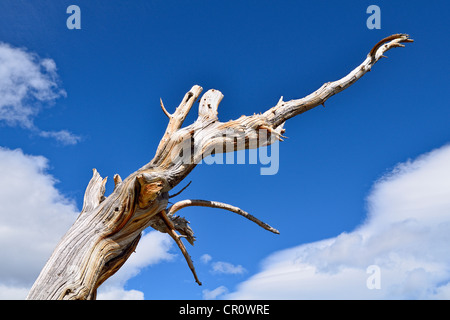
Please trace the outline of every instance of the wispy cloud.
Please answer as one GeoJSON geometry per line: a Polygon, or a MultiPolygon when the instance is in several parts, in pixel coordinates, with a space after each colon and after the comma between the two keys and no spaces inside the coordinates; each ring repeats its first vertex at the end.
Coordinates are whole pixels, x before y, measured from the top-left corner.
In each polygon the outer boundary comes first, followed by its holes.
{"type": "Polygon", "coordinates": [[[352,232],[341,234],[333,238],[302,245],[274,253],[265,260],[261,271],[239,285],[237,290],[224,297],[234,299],[439,299],[450,299],[450,250],[448,244],[450,240],[450,146],[447,145],[422,156],[415,160],[400,164],[390,173],[377,182],[368,198],[368,212],[367,221],[352,232]],[[378,266],[380,271],[380,289],[369,288],[366,283],[371,274],[367,268],[372,265],[378,266]]]}
{"type": "Polygon", "coordinates": [[[209,263],[212,259],[211,255],[207,254],[203,254],[200,258],[201,262],[205,264],[209,263]]]}
{"type": "Polygon", "coordinates": [[[212,263],[210,264],[211,268],[210,272],[218,274],[242,274],[246,272],[247,270],[241,265],[235,265],[231,263],[222,261],[215,261],[211,262],[212,260],[213,260],[212,256],[208,254],[204,254],[200,257],[200,261],[205,264],[209,264],[210,262],[212,263]]]}
{"type": "Polygon", "coordinates": [[[246,269],[241,265],[234,265],[230,263],[221,261],[217,261],[212,263],[212,271],[213,273],[232,274],[242,274],[246,272],[246,269]]]}
{"type": "MultiPolygon", "coordinates": [[[[231,263],[222,261],[214,261],[211,255],[207,254],[203,254],[200,258],[201,262],[205,264],[209,264],[211,273],[216,274],[237,275],[243,274],[248,271],[241,265],[235,265],[231,263]]],[[[206,289],[205,288],[202,292],[203,299],[210,300],[217,299],[218,297],[228,293],[228,288],[224,286],[220,286],[212,290],[206,289]]]]}
{"type": "Polygon", "coordinates": [[[13,47],[5,43],[0,43],[0,123],[9,126],[18,126],[36,132],[39,136],[57,139],[64,144],[74,144],[78,142],[80,138],[66,130],[56,131],[45,131],[41,130],[35,126],[34,120],[41,110],[44,105],[52,105],[58,98],[66,96],[66,92],[60,86],[59,79],[55,62],[51,59],[42,59],[36,54],[27,51],[26,49],[13,47]]]}
{"type": "Polygon", "coordinates": [[[64,145],[74,145],[81,141],[81,137],[70,132],[66,130],[61,130],[59,131],[39,131],[39,136],[46,138],[53,138],[64,145]]]}
{"type": "Polygon", "coordinates": [[[228,289],[224,286],[220,286],[212,290],[207,290],[209,289],[202,290],[202,296],[204,300],[213,300],[222,295],[228,292],[228,289]]]}

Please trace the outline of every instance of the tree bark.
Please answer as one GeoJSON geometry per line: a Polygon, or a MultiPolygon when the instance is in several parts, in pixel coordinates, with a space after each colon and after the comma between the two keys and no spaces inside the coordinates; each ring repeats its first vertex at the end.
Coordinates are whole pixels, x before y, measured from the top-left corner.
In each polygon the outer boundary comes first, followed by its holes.
{"type": "Polygon", "coordinates": [[[195,239],[192,230],[185,219],[173,214],[186,206],[205,206],[224,209],[238,214],[256,223],[265,229],[278,234],[278,231],[255,217],[238,208],[219,202],[200,200],[183,200],[168,208],[169,191],[179,184],[195,167],[203,158],[213,153],[255,148],[268,145],[283,138],[285,121],[324,103],[327,99],[350,86],[364,75],[390,48],[403,47],[403,42],[413,42],[406,34],[396,34],[382,40],[374,46],[363,62],[346,76],[336,81],[326,83],[317,90],[304,98],[286,101],[281,97],[277,105],[260,114],[249,116],[242,116],[238,119],[226,122],[219,122],[217,115],[218,106],[224,96],[220,91],[212,89],[206,92],[200,100],[197,121],[186,127],[181,127],[194,102],[198,100],[203,88],[194,85],[186,94],[173,114],[168,113],[161,100],[161,107],[169,119],[169,123],[152,160],[123,181],[117,174],[114,178],[115,188],[111,195],[104,197],[106,182],[95,169],[85,192],[83,208],[78,218],[58,244],[30,291],[27,299],[95,299],[97,288],[120,268],[136,248],[143,230],[150,226],[157,230],[170,234],[182,251],[193,273],[197,283],[201,284],[196,275],[194,267],[181,240],[183,237],[192,245],[195,239]]]}

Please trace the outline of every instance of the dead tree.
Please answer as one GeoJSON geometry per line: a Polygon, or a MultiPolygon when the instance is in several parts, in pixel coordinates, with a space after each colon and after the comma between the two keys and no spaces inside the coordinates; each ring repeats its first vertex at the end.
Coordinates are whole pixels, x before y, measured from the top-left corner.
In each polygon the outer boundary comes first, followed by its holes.
{"type": "Polygon", "coordinates": [[[217,116],[217,108],[223,97],[220,91],[212,89],[206,92],[200,99],[198,117],[191,125],[181,128],[188,113],[201,94],[202,88],[196,85],[187,92],[180,104],[172,114],[167,111],[161,101],[161,107],[169,119],[169,123],[152,160],[122,181],[119,175],[114,176],[115,188],[107,198],[104,194],[106,181],[94,168],[93,176],[86,189],[82,211],[72,226],[60,241],[29,292],[27,299],[95,299],[97,288],[120,268],[134,251],[140,239],[142,231],[149,226],[168,234],[176,241],[188,263],[197,283],[201,284],[197,277],[191,260],[181,240],[183,237],[192,245],[195,239],[192,230],[185,219],[174,214],[179,210],[188,206],[204,206],[223,209],[239,214],[274,233],[278,231],[242,210],[227,204],[212,201],[196,200],[185,200],[168,207],[169,192],[183,180],[203,158],[219,150],[233,151],[260,147],[283,139],[285,121],[324,103],[329,98],[350,86],[364,75],[390,49],[396,47],[404,47],[403,43],[412,41],[407,34],[394,34],[380,41],[372,48],[364,61],[346,76],[336,81],[326,83],[318,89],[304,98],[286,101],[281,98],[276,105],[263,113],[250,116],[242,116],[238,119],[220,123],[217,116]]]}

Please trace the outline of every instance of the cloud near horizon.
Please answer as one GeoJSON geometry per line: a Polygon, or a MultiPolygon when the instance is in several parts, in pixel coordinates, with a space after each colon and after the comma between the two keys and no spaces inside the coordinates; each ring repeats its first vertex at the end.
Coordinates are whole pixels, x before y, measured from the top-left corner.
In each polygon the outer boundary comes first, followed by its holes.
{"type": "Polygon", "coordinates": [[[170,252],[174,242],[171,237],[158,231],[152,231],[148,232],[144,232],[134,254],[133,253],[120,270],[99,287],[97,298],[99,300],[143,300],[145,297],[142,291],[131,289],[129,290],[125,289],[126,282],[140,273],[141,270],[152,265],[166,261],[173,261],[176,256],[170,252]]]}
{"type": "Polygon", "coordinates": [[[333,238],[301,245],[276,252],[265,259],[262,264],[262,270],[245,281],[239,284],[236,290],[220,297],[227,299],[450,299],[450,249],[448,245],[450,241],[450,145],[445,145],[414,160],[399,164],[388,174],[375,183],[371,192],[367,199],[367,220],[352,232],[341,234],[333,238]],[[369,289],[367,282],[372,275],[370,268],[373,264],[379,268],[380,288],[369,289]]]}
{"type": "Polygon", "coordinates": [[[60,193],[56,188],[57,180],[47,173],[48,165],[48,160],[41,156],[33,156],[24,154],[20,149],[12,150],[0,147],[0,245],[3,259],[0,265],[0,299],[23,299],[59,240],[75,220],[79,212],[73,199],[69,199],[60,193]]]}
{"type": "MultiPolygon", "coordinates": [[[[35,156],[24,154],[21,149],[11,150],[0,146],[0,246],[3,259],[0,265],[0,299],[25,299],[32,285],[60,239],[71,226],[80,212],[75,203],[74,199],[69,198],[60,193],[57,188],[57,180],[47,172],[50,163],[44,156],[35,156]]],[[[173,245],[173,240],[167,235],[152,230],[143,235],[136,249],[136,253],[132,254],[125,265],[99,288],[98,299],[144,299],[143,292],[136,290],[126,290],[124,287],[127,280],[135,276],[144,268],[153,264],[171,260],[176,256],[169,252],[173,245]]]]}
{"type": "MultiPolygon", "coordinates": [[[[450,241],[450,144],[399,165],[375,183],[367,199],[367,220],[352,232],[340,234],[336,237],[294,247],[276,252],[264,260],[261,271],[244,281],[233,291],[223,286],[203,292],[204,298],[249,299],[450,299],[450,249],[447,245],[450,241]],[[368,267],[374,265],[379,266],[381,289],[369,289],[366,282],[369,278],[368,267]]],[[[26,155],[20,149],[12,150],[0,147],[0,243],[5,258],[0,266],[0,299],[23,299],[60,238],[75,220],[79,212],[73,200],[58,192],[56,179],[47,172],[48,161],[45,157],[26,155]]],[[[98,295],[98,299],[147,299],[141,291],[125,289],[126,281],[135,276],[145,267],[164,261],[172,261],[175,255],[170,252],[173,243],[167,235],[153,231],[144,234],[136,250],[120,271],[101,286],[98,295]]],[[[211,271],[228,274],[242,274],[245,270],[242,266],[214,260],[206,253],[200,260],[211,267],[211,271]]]]}
{"type": "Polygon", "coordinates": [[[52,105],[58,98],[66,96],[66,92],[60,87],[56,64],[53,59],[42,59],[36,54],[29,52],[22,48],[15,48],[5,43],[0,42],[0,124],[14,127],[17,126],[27,129],[41,137],[48,138],[52,138],[65,145],[72,145],[78,143],[81,138],[66,130],[54,131],[45,131],[36,127],[34,120],[44,106],[52,105]]]}

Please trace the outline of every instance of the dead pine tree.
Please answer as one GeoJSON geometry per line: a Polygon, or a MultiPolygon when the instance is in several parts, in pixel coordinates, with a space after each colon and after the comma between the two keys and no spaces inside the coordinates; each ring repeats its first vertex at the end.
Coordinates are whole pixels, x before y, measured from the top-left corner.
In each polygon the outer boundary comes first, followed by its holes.
{"type": "Polygon", "coordinates": [[[95,299],[97,288],[120,268],[134,251],[140,239],[142,231],[148,227],[167,233],[173,238],[181,250],[192,272],[197,283],[201,284],[195,272],[194,266],[181,239],[184,238],[192,245],[195,239],[192,230],[185,219],[175,214],[178,210],[190,206],[203,206],[227,210],[240,215],[254,222],[263,228],[277,234],[277,230],[239,208],[220,202],[200,200],[182,200],[168,207],[169,192],[181,182],[203,158],[213,153],[255,148],[268,145],[283,138],[285,121],[324,103],[330,97],[349,87],[371,69],[375,63],[381,59],[386,51],[396,47],[404,47],[404,43],[413,41],[405,34],[394,34],[380,41],[372,48],[363,62],[347,75],[336,81],[326,83],[318,89],[304,98],[285,101],[281,98],[277,104],[263,113],[249,116],[242,116],[238,119],[225,122],[218,121],[218,106],[224,96],[219,90],[210,89],[199,100],[202,88],[196,85],[189,90],[173,113],[168,113],[161,100],[161,108],[168,118],[168,125],[152,160],[123,180],[118,175],[114,176],[115,189],[107,198],[104,194],[106,182],[95,169],[85,192],[82,211],[72,226],[60,241],[29,292],[27,299],[95,299]],[[198,118],[191,125],[181,128],[184,120],[193,105],[199,98],[198,118]]]}

